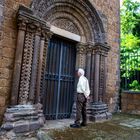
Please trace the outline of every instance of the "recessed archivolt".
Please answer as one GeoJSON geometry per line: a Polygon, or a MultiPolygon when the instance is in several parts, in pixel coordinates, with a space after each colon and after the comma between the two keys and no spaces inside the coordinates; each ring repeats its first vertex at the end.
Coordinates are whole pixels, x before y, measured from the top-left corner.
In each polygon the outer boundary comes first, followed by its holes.
{"type": "MultiPolygon", "coordinates": [[[[84,22],[80,22],[79,19],[78,19],[72,15],[68,13],[64,12],[66,13],[62,12],[57,12],[53,14],[54,16],[49,18],[49,19],[46,20],[53,24],[58,20],[56,19],[60,20],[58,19],[67,19],[68,23],[70,21],[71,22],[76,26],[74,27],[78,29],[78,34],[82,37],[84,38],[85,37],[86,41],[89,40],[93,39],[92,38],[90,32],[88,32],[89,27],[88,27],[86,22],[82,21],[84,22]],[[84,25],[86,26],[83,26],[84,25]]],[[[84,43],[84,39],[82,40],[84,43]]],[[[63,27],[63,22],[62,25],[63,27]]]]}
{"type": "MultiPolygon", "coordinates": [[[[44,19],[51,24],[55,24],[56,20],[60,20],[61,19],[63,21],[62,19],[66,19],[73,23],[74,26],[75,24],[75,28],[78,29],[79,34],[86,39],[86,42],[90,41],[93,42],[105,42],[104,30],[102,22],[98,14],[95,9],[90,3],[88,0],[87,1],[81,0],[40,0],[40,2],[37,1],[39,0],[34,0],[32,6],[32,8],[36,16],[37,15],[39,17],[44,19]],[[37,2],[37,6],[36,4],[37,2]]],[[[62,24],[63,26],[63,23],[62,24]]]]}

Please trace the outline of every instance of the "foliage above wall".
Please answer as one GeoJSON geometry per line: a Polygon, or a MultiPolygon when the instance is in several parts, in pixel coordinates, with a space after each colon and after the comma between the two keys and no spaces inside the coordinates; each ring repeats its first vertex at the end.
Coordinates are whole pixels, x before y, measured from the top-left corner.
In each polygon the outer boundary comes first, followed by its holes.
{"type": "MultiPolygon", "coordinates": [[[[132,87],[131,85],[136,85],[131,83],[135,83],[135,81],[136,79],[138,83],[140,82],[140,78],[138,77],[140,73],[140,2],[132,0],[124,0],[123,5],[121,9],[121,72],[122,88],[131,89],[132,87]]],[[[133,87],[133,89],[137,89],[134,86],[133,87]]]]}

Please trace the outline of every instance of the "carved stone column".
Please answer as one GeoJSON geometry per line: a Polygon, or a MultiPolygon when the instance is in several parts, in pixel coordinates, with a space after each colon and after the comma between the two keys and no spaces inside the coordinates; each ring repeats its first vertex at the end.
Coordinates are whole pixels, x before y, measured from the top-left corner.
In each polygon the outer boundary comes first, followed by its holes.
{"type": "MultiPolygon", "coordinates": [[[[83,68],[85,71],[86,63],[86,44],[82,43],[78,43],[76,47],[77,51],[76,56],[76,69],[81,68],[83,68]]],[[[74,118],[75,118],[76,112],[76,102],[77,94],[76,90],[78,79],[77,77],[75,80],[75,84],[74,88],[75,86],[74,97],[74,104],[73,105],[71,117],[74,118]]]]}
{"type": "Polygon", "coordinates": [[[27,23],[26,19],[25,19],[21,17],[19,17],[18,24],[18,30],[17,45],[15,57],[15,62],[13,76],[12,88],[11,97],[11,105],[16,105],[18,101],[18,92],[20,79],[21,71],[22,58],[24,43],[25,34],[26,26],[26,21],[27,23]]]}
{"type": "Polygon", "coordinates": [[[37,82],[37,86],[36,97],[35,101],[36,105],[38,103],[40,103],[41,99],[41,88],[43,85],[42,77],[44,74],[46,61],[45,61],[47,57],[46,54],[47,56],[46,52],[48,48],[48,42],[50,38],[52,35],[52,34],[49,30],[49,33],[46,29],[46,31],[43,31],[43,35],[41,39],[40,46],[39,62],[38,69],[37,82]],[[45,52],[45,57],[44,55],[45,52]]]}
{"type": "Polygon", "coordinates": [[[90,102],[93,102],[94,92],[95,83],[94,85],[95,79],[95,50],[93,47],[92,54],[91,67],[91,74],[90,87],[91,92],[90,97],[90,102]]]}
{"type": "Polygon", "coordinates": [[[92,55],[92,51],[93,45],[92,44],[88,44],[86,48],[86,53],[87,51],[86,58],[86,76],[89,81],[90,84],[91,76],[91,63],[92,55]]]}
{"type": "Polygon", "coordinates": [[[39,25],[36,25],[37,30],[36,31],[35,35],[34,48],[33,57],[32,68],[31,75],[30,88],[29,101],[32,105],[35,101],[35,94],[37,85],[37,81],[36,83],[37,79],[38,64],[39,50],[40,43],[41,33],[41,27],[40,29],[39,25]]]}
{"type": "Polygon", "coordinates": [[[93,100],[95,103],[98,102],[98,98],[99,94],[98,96],[99,92],[99,73],[100,67],[99,69],[100,61],[100,51],[96,49],[95,52],[95,67],[94,80],[94,93],[93,100]]]}
{"type": "Polygon", "coordinates": [[[40,89],[41,77],[42,67],[43,53],[44,47],[45,39],[43,36],[41,39],[40,46],[39,50],[40,48],[39,53],[39,59],[38,70],[37,81],[37,85],[36,96],[35,103],[39,103],[40,101],[40,89]]]}
{"type": "Polygon", "coordinates": [[[105,95],[106,80],[106,66],[105,62],[106,60],[106,56],[107,56],[105,51],[103,51],[101,52],[100,61],[100,73],[99,82],[100,80],[99,89],[99,102],[104,102],[104,99],[103,99],[105,95]]]}
{"type": "Polygon", "coordinates": [[[94,47],[95,62],[95,66],[94,81],[93,99],[93,101],[90,105],[90,113],[93,115],[90,115],[89,119],[92,121],[98,121],[110,119],[112,116],[112,114],[108,112],[108,108],[107,106],[103,101],[103,97],[105,93],[106,78],[105,63],[105,55],[106,57],[109,50],[109,48],[106,44],[96,43],[94,47]]]}
{"type": "MultiPolygon", "coordinates": [[[[48,58],[47,57],[48,49],[49,41],[51,37],[53,34],[53,33],[47,30],[45,31],[47,32],[42,32],[44,38],[42,38],[42,42],[44,39],[44,46],[43,53],[43,57],[39,59],[43,62],[41,63],[42,65],[40,68],[41,79],[38,81],[40,81],[40,85],[39,89],[40,87],[39,91],[41,91],[37,93],[41,94],[36,96],[39,96],[39,99],[36,98],[36,101],[38,101],[42,103],[43,105],[47,104],[45,103],[46,101],[44,97],[46,96],[45,93],[47,92],[44,92],[46,85],[46,81],[44,77],[45,75],[45,71],[47,68],[47,67],[46,63],[48,58]]],[[[45,110],[45,105],[44,108],[45,110]]]]}
{"type": "Polygon", "coordinates": [[[26,32],[25,39],[23,54],[22,66],[21,71],[20,85],[19,92],[19,97],[18,104],[27,104],[29,102],[30,82],[31,77],[32,61],[33,56],[34,42],[34,38],[35,26],[31,23],[32,24],[28,24],[26,32]]]}

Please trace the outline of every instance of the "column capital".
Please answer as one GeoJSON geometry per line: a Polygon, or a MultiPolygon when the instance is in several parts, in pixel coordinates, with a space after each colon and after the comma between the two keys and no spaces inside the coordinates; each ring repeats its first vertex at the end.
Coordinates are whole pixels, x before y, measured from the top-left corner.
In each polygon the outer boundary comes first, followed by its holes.
{"type": "Polygon", "coordinates": [[[48,35],[48,32],[50,32],[50,27],[49,23],[48,25],[46,21],[38,18],[33,14],[32,10],[26,7],[22,6],[20,6],[18,12],[18,22],[21,23],[23,23],[19,26],[23,28],[23,26],[25,31],[27,29],[28,32],[34,33],[39,36],[42,36],[46,38],[46,34],[47,35],[47,39],[51,34],[49,33],[48,35]]]}
{"type": "Polygon", "coordinates": [[[53,33],[49,30],[46,28],[42,28],[41,35],[42,33],[42,38],[43,38],[47,41],[52,37],[53,33]]]}
{"type": "Polygon", "coordinates": [[[110,45],[109,47],[107,43],[102,44],[104,43],[96,42],[93,48],[93,52],[96,53],[98,53],[102,55],[107,56],[109,51],[110,51],[110,45]]]}
{"type": "Polygon", "coordinates": [[[18,26],[19,30],[21,30],[25,31],[26,29],[26,28],[28,21],[26,18],[19,16],[18,19],[18,26]]]}
{"type": "Polygon", "coordinates": [[[88,42],[86,46],[86,49],[87,53],[92,53],[93,48],[94,46],[94,42],[88,42]]]}
{"type": "Polygon", "coordinates": [[[76,47],[78,53],[81,54],[85,54],[86,52],[86,44],[84,43],[78,43],[76,47]]]}

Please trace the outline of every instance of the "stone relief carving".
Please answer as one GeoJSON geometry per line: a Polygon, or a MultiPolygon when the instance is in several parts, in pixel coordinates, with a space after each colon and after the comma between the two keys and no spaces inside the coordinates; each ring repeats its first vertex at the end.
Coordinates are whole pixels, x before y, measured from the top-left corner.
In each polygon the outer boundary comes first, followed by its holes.
{"type": "Polygon", "coordinates": [[[77,28],[74,24],[74,23],[66,19],[58,19],[54,21],[53,20],[52,25],[53,25],[62,29],[64,29],[71,32],[79,35],[80,34],[77,28]]]}
{"type": "Polygon", "coordinates": [[[26,35],[25,39],[25,43],[23,57],[22,68],[21,77],[20,84],[19,99],[19,104],[26,104],[28,100],[29,93],[30,79],[32,61],[33,49],[34,38],[33,34],[28,32],[26,35]]]}
{"type": "Polygon", "coordinates": [[[40,0],[34,0],[31,6],[32,10],[34,11],[35,15],[43,19],[44,19],[51,24],[69,31],[72,32],[76,33],[82,36],[84,35],[86,39],[87,43],[89,41],[94,42],[92,41],[99,42],[106,42],[106,36],[104,36],[104,32],[105,33],[101,18],[96,10],[89,1],[81,0],[68,0],[70,1],[64,0],[44,0],[38,1],[40,0]],[[72,17],[70,18],[72,19],[67,21],[64,19],[68,17],[72,17]]]}
{"type": "Polygon", "coordinates": [[[105,65],[105,60],[104,56],[101,55],[100,58],[100,70],[99,83],[99,101],[102,102],[103,100],[103,95],[105,91],[104,90],[104,86],[105,82],[104,84],[105,75],[104,71],[105,65]]]}

